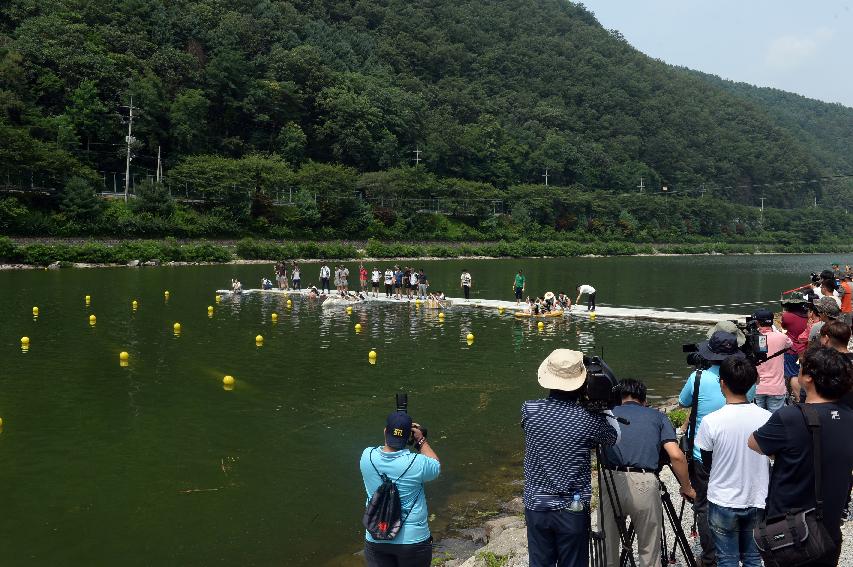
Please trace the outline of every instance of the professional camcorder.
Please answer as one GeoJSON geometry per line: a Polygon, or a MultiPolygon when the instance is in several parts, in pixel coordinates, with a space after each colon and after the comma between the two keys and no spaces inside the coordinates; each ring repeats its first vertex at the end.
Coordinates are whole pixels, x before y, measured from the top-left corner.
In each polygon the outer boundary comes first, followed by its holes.
{"type": "Polygon", "coordinates": [[[599,356],[588,357],[584,355],[583,362],[587,372],[586,380],[580,401],[582,405],[591,411],[605,411],[621,404],[621,397],[617,390],[618,381],[615,375],[605,362],[599,356]]]}
{"type": "MultiPolygon", "coordinates": [[[[408,413],[408,398],[407,393],[398,393],[395,395],[396,411],[399,412],[408,413]]],[[[427,429],[425,426],[418,424],[413,424],[413,428],[417,428],[421,431],[424,438],[427,438],[427,429]]],[[[407,445],[414,445],[414,434],[411,433],[407,445]]]]}

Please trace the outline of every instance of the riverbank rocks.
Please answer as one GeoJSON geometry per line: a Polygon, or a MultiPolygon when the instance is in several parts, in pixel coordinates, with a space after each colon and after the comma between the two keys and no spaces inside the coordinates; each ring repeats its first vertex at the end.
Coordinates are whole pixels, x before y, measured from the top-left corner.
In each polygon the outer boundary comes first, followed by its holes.
{"type": "Polygon", "coordinates": [[[52,270],[57,270],[61,268],[61,265],[59,261],[51,263],[47,267],[47,269],[52,270]]]}
{"type": "MultiPolygon", "coordinates": [[[[508,516],[488,521],[486,525],[486,531],[490,542],[480,549],[471,557],[457,565],[461,567],[487,567],[491,565],[500,564],[506,567],[529,567],[529,561],[527,547],[526,526],[522,516],[508,516]],[[496,561],[505,561],[497,564],[496,561]]],[[[445,565],[449,567],[453,564],[449,562],[445,565]]]]}
{"type": "Polygon", "coordinates": [[[152,259],[143,263],[144,266],[156,267],[161,265],[161,263],[159,259],[152,259]]]}
{"type": "Polygon", "coordinates": [[[137,267],[140,265],[140,261],[138,260],[131,260],[127,262],[127,266],[130,267],[137,267]]]}

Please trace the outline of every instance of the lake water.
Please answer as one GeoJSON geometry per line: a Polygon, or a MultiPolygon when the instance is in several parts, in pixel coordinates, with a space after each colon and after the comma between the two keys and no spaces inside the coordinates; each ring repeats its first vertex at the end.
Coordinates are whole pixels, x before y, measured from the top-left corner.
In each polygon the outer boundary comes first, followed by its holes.
{"type": "MultiPolygon", "coordinates": [[[[394,392],[408,391],[412,415],[427,426],[443,467],[442,476],[428,487],[428,502],[439,530],[500,471],[508,478],[521,478],[522,437],[518,422],[521,401],[543,395],[535,380],[538,365],[553,348],[566,347],[601,353],[617,374],[646,380],[653,396],[673,396],[689,371],[679,345],[698,340],[705,330],[694,326],[575,318],[546,322],[546,329],[489,310],[453,308],[442,324],[434,313],[405,304],[356,306],[352,316],[295,298],[290,310],[279,297],[246,296],[215,305],[213,292],[236,276],[253,288],[272,267],[254,265],[0,272],[0,344],[3,350],[0,366],[0,485],[3,493],[0,520],[0,561],[4,565],[333,565],[360,564],[351,555],[360,549],[364,495],[356,460],[365,446],[381,444],[385,415],[394,409],[394,392]],[[230,373],[237,381],[233,391],[224,391],[221,378],[230,373]],[[31,337],[29,353],[20,352],[20,336],[31,337]],[[118,365],[121,350],[131,354],[128,368],[118,365]],[[370,366],[367,354],[374,347],[379,361],[370,366]],[[262,349],[254,345],[257,333],[266,338],[262,349]],[[173,322],[183,324],[179,338],[173,335],[173,322]],[[473,346],[464,341],[469,331],[477,335],[473,346]],[[41,309],[37,322],[30,315],[33,305],[41,309]],[[365,328],[359,335],[352,330],[357,321],[365,328]]],[[[797,286],[833,261],[853,264],[853,256],[824,256],[653,257],[419,262],[435,288],[457,295],[459,270],[466,266],[474,276],[474,297],[511,299],[513,273],[523,267],[530,292],[570,290],[579,282],[597,286],[599,304],[687,309],[703,306],[765,301],[778,308],[779,291],[797,286]]],[[[319,265],[303,266],[303,285],[316,279],[319,265]]],[[[753,309],[718,307],[701,311],[744,312],[753,309]]]]}

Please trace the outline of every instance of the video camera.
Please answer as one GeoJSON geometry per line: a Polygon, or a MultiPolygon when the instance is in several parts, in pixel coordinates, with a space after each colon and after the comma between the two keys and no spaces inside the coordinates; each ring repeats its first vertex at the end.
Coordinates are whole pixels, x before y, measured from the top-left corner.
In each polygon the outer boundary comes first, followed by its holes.
{"type": "MultiPolygon", "coordinates": [[[[399,412],[408,413],[408,398],[407,393],[397,393],[395,396],[396,411],[399,412]]],[[[425,426],[418,424],[417,425],[413,424],[413,428],[417,428],[421,431],[424,438],[427,438],[427,429],[425,426]]],[[[411,433],[407,445],[414,445],[414,434],[411,433]]]]}
{"type": "MultiPolygon", "coordinates": [[[[768,359],[768,350],[767,337],[759,331],[759,326],[758,321],[751,316],[747,316],[745,324],[741,324],[736,321],[732,321],[744,335],[746,340],[743,345],[739,347],[746,357],[754,366],[758,366],[768,359]]],[[[705,360],[697,350],[696,344],[683,344],[682,351],[688,354],[686,358],[687,364],[698,368],[706,369],[711,366],[710,361],[705,360]]]]}
{"type": "Polygon", "coordinates": [[[599,356],[588,357],[584,355],[583,360],[587,375],[580,402],[587,410],[602,412],[621,404],[621,397],[617,389],[618,381],[615,375],[606,363],[599,356]]]}

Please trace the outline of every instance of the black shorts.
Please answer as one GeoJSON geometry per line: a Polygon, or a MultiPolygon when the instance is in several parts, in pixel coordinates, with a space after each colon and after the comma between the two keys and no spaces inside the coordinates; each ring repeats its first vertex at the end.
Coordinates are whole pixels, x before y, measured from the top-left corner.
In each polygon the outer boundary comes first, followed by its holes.
{"type": "Polygon", "coordinates": [[[524,289],[520,287],[516,287],[515,290],[515,295],[516,299],[522,299],[523,290],[524,289]]]}

